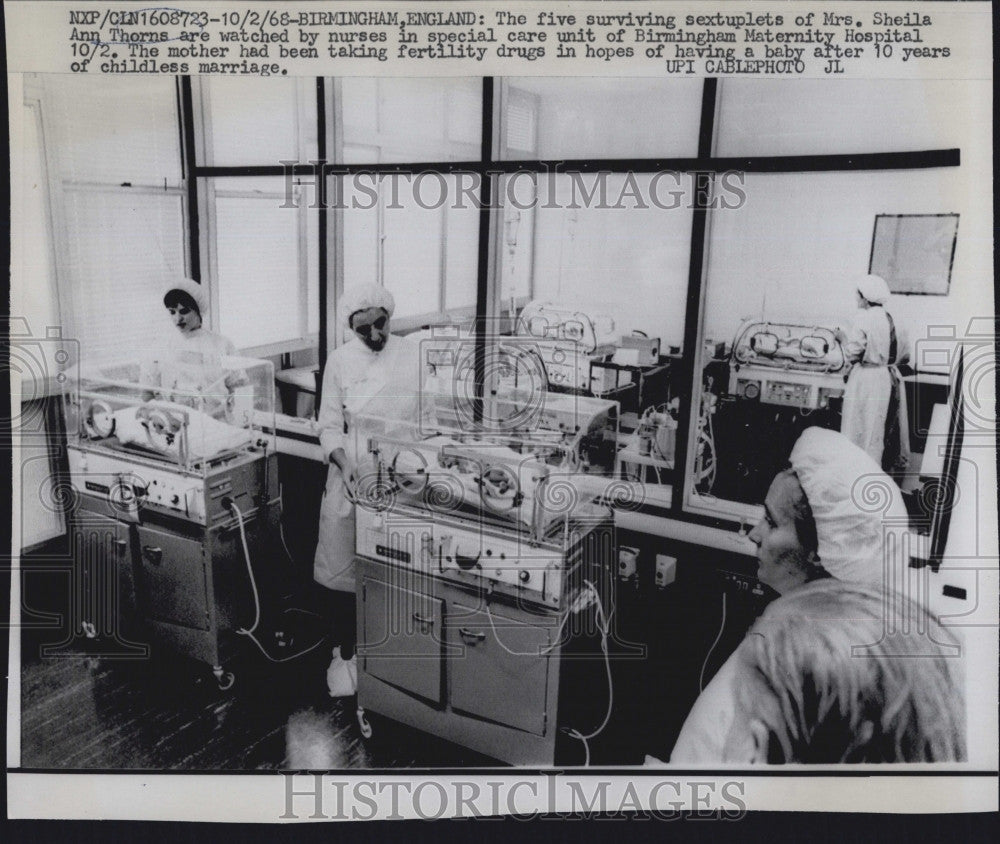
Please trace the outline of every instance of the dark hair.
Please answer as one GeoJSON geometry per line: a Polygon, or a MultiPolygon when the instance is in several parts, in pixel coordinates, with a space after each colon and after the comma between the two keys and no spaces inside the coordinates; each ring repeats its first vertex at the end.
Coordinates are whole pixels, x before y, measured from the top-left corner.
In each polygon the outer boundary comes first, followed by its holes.
{"type": "Polygon", "coordinates": [[[786,477],[795,480],[801,493],[792,504],[793,515],[796,534],[801,545],[809,551],[818,552],[818,537],[815,519],[810,505],[803,489],[798,481],[798,476],[792,468],[787,468],[778,474],[775,478],[786,477]]]}
{"type": "Polygon", "coordinates": [[[171,289],[163,296],[163,303],[165,307],[169,308],[177,306],[183,307],[196,312],[200,315],[200,309],[191,295],[185,291],[180,289],[171,289]]]}

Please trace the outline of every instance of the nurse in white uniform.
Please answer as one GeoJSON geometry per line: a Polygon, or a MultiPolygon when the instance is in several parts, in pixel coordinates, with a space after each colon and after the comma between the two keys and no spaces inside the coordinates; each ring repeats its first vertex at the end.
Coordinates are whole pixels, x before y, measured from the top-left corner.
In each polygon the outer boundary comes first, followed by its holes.
{"type": "Polygon", "coordinates": [[[330,465],[321,510],[318,542],[314,562],[314,580],[341,595],[335,599],[334,622],[339,643],[327,676],[331,696],[346,696],[356,691],[356,671],[353,653],[356,630],[354,594],[355,513],[349,492],[360,456],[354,452],[355,428],[360,414],[416,421],[420,386],[418,345],[390,333],[390,322],[394,309],[394,298],[382,285],[372,284],[346,291],[339,308],[353,337],[329,354],[325,368],[318,421],[320,443],[330,465]]]}
{"type": "Polygon", "coordinates": [[[856,294],[859,309],[849,330],[838,332],[838,339],[842,342],[846,356],[854,365],[849,375],[843,401],[841,432],[856,445],[864,450],[879,464],[883,465],[883,452],[886,442],[887,420],[894,388],[894,377],[889,367],[894,363],[894,350],[898,345],[894,323],[885,306],[890,296],[888,285],[880,276],[866,275],[856,282],[856,294]]]}
{"type": "Polygon", "coordinates": [[[234,355],[236,351],[234,344],[227,338],[210,330],[204,324],[208,312],[203,285],[189,279],[180,279],[169,286],[163,297],[163,303],[177,331],[172,333],[159,357],[144,366],[143,383],[159,388],[155,394],[165,399],[193,406],[197,394],[203,394],[210,402],[213,395],[218,399],[217,406],[205,408],[212,416],[223,415],[229,395],[233,388],[246,381],[246,374],[233,372],[227,374],[223,366],[223,357],[234,355]]]}
{"type": "MultiPolygon", "coordinates": [[[[757,546],[759,580],[782,595],[790,594],[807,584],[828,578],[867,585],[875,589],[901,588],[906,561],[897,553],[900,543],[886,543],[885,528],[907,526],[907,515],[898,488],[872,459],[837,432],[816,427],[805,429],[790,454],[791,469],[777,475],[765,499],[765,517],[748,536],[757,546]],[[871,498],[879,499],[869,508],[871,498]]],[[[681,730],[670,758],[672,764],[717,764],[724,759],[723,750],[733,721],[738,679],[736,653],[728,659],[698,697],[681,730]]],[[[836,608],[829,618],[839,622],[836,608]]],[[[657,763],[651,756],[646,762],[657,763]]]]}

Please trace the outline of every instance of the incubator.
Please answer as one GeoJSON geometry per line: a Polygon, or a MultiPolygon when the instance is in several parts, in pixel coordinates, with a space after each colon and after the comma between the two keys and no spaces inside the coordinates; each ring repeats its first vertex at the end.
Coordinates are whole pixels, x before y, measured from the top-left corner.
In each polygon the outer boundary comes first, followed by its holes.
{"type": "Polygon", "coordinates": [[[71,515],[78,593],[83,596],[76,627],[86,635],[119,637],[124,615],[140,620],[160,639],[213,666],[222,685],[226,679],[220,665],[218,635],[251,615],[249,557],[257,559],[277,524],[279,503],[274,441],[274,376],[271,362],[238,357],[224,357],[215,365],[122,361],[87,370],[63,394],[74,508],[71,515]],[[103,593],[97,584],[113,574],[117,595],[103,593]]]}
{"type": "Polygon", "coordinates": [[[417,422],[369,416],[356,417],[353,427],[356,464],[354,493],[358,507],[358,554],[408,565],[430,567],[440,575],[490,583],[554,606],[564,599],[560,583],[570,547],[578,540],[581,527],[606,520],[608,513],[604,499],[613,465],[617,432],[617,406],[611,401],[561,394],[545,394],[533,418],[512,426],[494,421],[523,407],[524,398],[509,390],[496,397],[490,406],[500,412],[472,428],[456,424],[461,414],[444,416],[433,432],[425,418],[417,422]],[[391,521],[401,518],[421,521],[426,544],[416,553],[393,549],[385,537],[391,521]],[[548,548],[543,567],[549,571],[547,579],[533,574],[541,547],[548,548]]]}
{"type": "Polygon", "coordinates": [[[848,363],[833,329],[819,325],[783,323],[747,319],[740,327],[733,342],[730,364],[729,394],[740,398],[770,404],[790,406],[807,411],[829,407],[831,400],[844,396],[844,376],[848,370],[848,363]]]}
{"type": "MultiPolygon", "coordinates": [[[[363,415],[352,419],[351,455],[355,468],[358,634],[358,719],[364,736],[372,732],[365,711],[378,713],[514,764],[553,764],[560,725],[572,716],[573,695],[563,696],[560,681],[569,617],[598,596],[609,563],[614,534],[607,500],[619,489],[612,478],[618,421],[616,403],[570,394],[535,393],[500,387],[475,413],[454,395],[426,396],[428,408],[447,411],[411,421],[363,415]]],[[[595,676],[604,666],[596,659],[591,664],[595,676]]]]}
{"type": "Polygon", "coordinates": [[[520,314],[516,333],[523,342],[529,341],[543,362],[549,386],[576,389],[597,393],[603,392],[603,381],[591,372],[591,363],[603,361],[616,350],[615,321],[606,315],[594,315],[569,305],[547,301],[535,300],[527,304],[520,314]]]}
{"type": "Polygon", "coordinates": [[[269,361],[223,356],[218,367],[135,361],[110,363],[82,372],[78,382],[64,393],[69,443],[113,452],[136,451],[187,471],[199,471],[223,455],[245,449],[265,428],[274,429],[274,393],[273,366],[269,361]]]}

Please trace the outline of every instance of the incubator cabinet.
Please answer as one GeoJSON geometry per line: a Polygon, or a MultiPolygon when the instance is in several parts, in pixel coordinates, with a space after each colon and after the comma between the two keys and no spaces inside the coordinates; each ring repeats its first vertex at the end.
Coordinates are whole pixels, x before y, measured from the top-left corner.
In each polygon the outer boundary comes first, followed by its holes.
{"type": "Polygon", "coordinates": [[[221,634],[252,624],[257,589],[266,587],[276,575],[272,545],[277,532],[280,505],[274,439],[274,380],[271,362],[224,356],[216,366],[179,363],[172,372],[163,364],[127,360],[88,369],[64,393],[70,486],[72,490],[71,538],[74,561],[74,636],[105,639],[123,655],[144,656],[154,640],[210,665],[222,688],[232,684],[232,675],[222,669],[221,634]]]}
{"type": "MultiPolygon", "coordinates": [[[[566,694],[566,652],[580,645],[579,631],[594,595],[605,596],[613,538],[606,496],[612,478],[618,407],[612,402],[564,394],[547,394],[532,411],[514,391],[501,390],[476,424],[468,425],[462,412],[449,412],[450,397],[430,397],[433,413],[417,421],[367,417],[354,420],[358,633],[358,717],[364,734],[370,732],[369,710],[513,764],[553,764],[560,727],[572,718],[573,694],[566,694]]],[[[597,677],[605,676],[600,652],[591,640],[591,658],[577,664],[597,677]]]]}

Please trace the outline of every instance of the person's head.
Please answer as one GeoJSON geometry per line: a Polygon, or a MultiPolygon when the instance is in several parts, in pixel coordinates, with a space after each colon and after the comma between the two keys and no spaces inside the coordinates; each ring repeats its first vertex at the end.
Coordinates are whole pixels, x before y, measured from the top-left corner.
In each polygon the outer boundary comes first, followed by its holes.
{"type": "Polygon", "coordinates": [[[346,317],[348,326],[361,341],[372,351],[379,352],[384,348],[390,334],[390,321],[394,311],[395,303],[391,293],[384,287],[374,283],[346,290],[341,302],[342,312],[346,317]]]}
{"type": "Polygon", "coordinates": [[[885,537],[886,526],[906,527],[907,517],[897,486],[873,459],[839,432],[813,427],[805,430],[793,447],[790,458],[791,468],[776,475],[764,501],[765,516],[748,536],[757,546],[759,580],[782,595],[814,580],[830,577],[846,581],[880,584],[887,578],[886,565],[900,565],[885,537]]]}
{"type": "Polygon", "coordinates": [[[780,594],[784,593],[813,580],[828,576],[819,559],[816,526],[809,503],[795,472],[790,469],[778,474],[772,482],[764,502],[765,517],[750,532],[749,537],[757,546],[759,580],[780,594]]]}
{"type": "Polygon", "coordinates": [[[163,297],[163,303],[169,314],[174,324],[182,334],[188,334],[202,327],[203,313],[205,309],[204,294],[200,284],[189,279],[183,279],[170,285],[163,297]]]}
{"type": "Polygon", "coordinates": [[[868,308],[874,305],[885,305],[889,300],[891,293],[887,284],[882,277],[870,274],[861,277],[856,281],[855,288],[859,307],[868,308]]]}
{"type": "Polygon", "coordinates": [[[389,335],[389,328],[390,316],[384,308],[378,307],[371,307],[352,313],[349,318],[349,325],[356,335],[373,351],[381,351],[384,347],[389,335]]]}
{"type": "Polygon", "coordinates": [[[962,761],[966,754],[964,693],[958,647],[922,608],[899,597],[911,624],[890,634],[885,625],[886,597],[880,588],[830,579],[813,582],[772,603],[738,649],[734,720],[723,749],[725,762],[807,763],[920,762],[962,761]],[[923,634],[934,626],[933,637],[923,634]]]}

